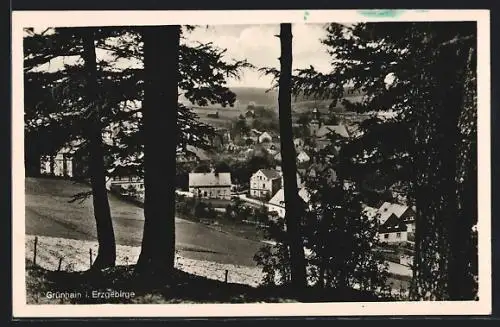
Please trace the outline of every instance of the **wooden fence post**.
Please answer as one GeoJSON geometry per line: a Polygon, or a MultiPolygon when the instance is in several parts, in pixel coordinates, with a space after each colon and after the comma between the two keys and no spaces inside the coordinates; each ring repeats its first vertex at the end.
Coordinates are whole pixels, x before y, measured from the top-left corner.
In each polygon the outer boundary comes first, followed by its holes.
{"type": "Polygon", "coordinates": [[[92,248],[90,248],[89,251],[90,264],[90,268],[92,268],[92,264],[93,260],[92,255],[92,248]]]}
{"type": "Polygon", "coordinates": [[[225,273],[225,283],[229,282],[228,281],[228,271],[226,268],[225,273]]]}
{"type": "Polygon", "coordinates": [[[33,261],[33,265],[37,265],[36,264],[37,248],[38,238],[39,237],[35,236],[34,243],[34,248],[33,261]]]}

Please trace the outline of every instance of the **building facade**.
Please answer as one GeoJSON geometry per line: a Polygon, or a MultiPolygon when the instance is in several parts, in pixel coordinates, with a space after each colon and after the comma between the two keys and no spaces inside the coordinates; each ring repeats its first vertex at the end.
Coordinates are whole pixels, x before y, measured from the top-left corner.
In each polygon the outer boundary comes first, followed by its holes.
{"type": "Polygon", "coordinates": [[[263,133],[259,135],[258,140],[259,143],[270,142],[272,142],[272,137],[269,133],[265,132],[263,132],[263,133]]]}
{"type": "MultiPolygon", "coordinates": [[[[278,217],[283,218],[285,217],[286,211],[285,207],[284,190],[282,187],[272,198],[267,204],[268,210],[271,213],[276,213],[278,217]]],[[[310,196],[309,192],[304,188],[301,188],[298,193],[300,198],[307,204],[309,202],[310,196]]]]}
{"type": "Polygon", "coordinates": [[[250,196],[257,198],[271,198],[281,187],[281,174],[278,170],[270,169],[261,169],[252,175],[250,182],[250,196]]]}
{"type": "Polygon", "coordinates": [[[45,155],[41,156],[40,161],[40,173],[43,175],[62,177],[66,177],[70,178],[74,176],[73,167],[74,162],[74,158],[72,154],[63,151],[59,151],[56,155],[45,155]]]}
{"type": "Polygon", "coordinates": [[[189,173],[189,192],[195,195],[195,197],[206,198],[212,198],[225,199],[229,200],[231,197],[231,190],[232,186],[230,173],[219,173],[212,172],[208,173],[189,173]]]}
{"type": "Polygon", "coordinates": [[[395,214],[391,214],[391,215],[379,228],[378,234],[380,242],[392,244],[399,243],[403,243],[408,241],[408,232],[406,224],[399,219],[395,214]]]}

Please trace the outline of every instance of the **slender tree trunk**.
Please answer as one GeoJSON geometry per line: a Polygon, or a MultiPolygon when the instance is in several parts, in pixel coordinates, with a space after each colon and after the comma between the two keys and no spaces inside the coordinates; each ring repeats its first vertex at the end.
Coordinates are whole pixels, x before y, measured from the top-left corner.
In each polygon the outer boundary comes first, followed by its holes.
{"type": "Polygon", "coordinates": [[[159,278],[155,282],[167,277],[173,272],[175,256],[175,178],[176,174],[177,118],[179,67],[179,54],[180,26],[158,26],[144,27],[142,34],[144,43],[145,89],[143,105],[145,142],[144,146],[145,184],[145,198],[144,209],[145,221],[141,252],[137,265],[137,272],[154,274],[159,278]]]}
{"type": "Polygon", "coordinates": [[[303,244],[300,231],[301,209],[300,200],[297,188],[297,174],[296,153],[293,141],[293,137],[291,107],[291,85],[292,63],[292,37],[291,24],[285,23],[280,25],[281,56],[280,59],[281,69],[279,81],[279,113],[281,150],[284,187],[285,208],[286,212],[285,218],[289,242],[291,267],[291,277],[293,287],[298,291],[306,287],[306,279],[305,258],[303,244]]]}
{"type": "Polygon", "coordinates": [[[55,155],[51,155],[49,156],[50,164],[50,174],[51,176],[55,176],[55,155]]]}
{"type": "Polygon", "coordinates": [[[116,259],[116,248],[115,239],[106,186],[106,176],[104,162],[104,151],[102,141],[102,129],[100,119],[100,107],[97,80],[97,68],[93,29],[86,28],[82,30],[86,76],[87,97],[90,104],[93,108],[89,119],[87,136],[89,141],[89,169],[93,199],[94,215],[96,220],[97,234],[99,245],[98,253],[93,265],[93,268],[99,269],[114,266],[116,259]]]}

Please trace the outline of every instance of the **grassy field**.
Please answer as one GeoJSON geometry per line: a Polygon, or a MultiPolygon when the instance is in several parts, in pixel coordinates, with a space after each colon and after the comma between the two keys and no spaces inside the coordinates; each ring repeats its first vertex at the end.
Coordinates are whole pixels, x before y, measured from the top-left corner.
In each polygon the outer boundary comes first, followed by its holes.
{"type": "Polygon", "coordinates": [[[258,229],[255,225],[232,220],[225,218],[218,218],[215,220],[207,220],[201,221],[197,218],[191,215],[185,215],[178,213],[177,215],[182,218],[188,220],[195,222],[201,222],[206,224],[210,228],[222,233],[226,234],[233,235],[247,239],[256,242],[260,242],[265,239],[263,230],[258,229]]]}
{"type": "MultiPolygon", "coordinates": [[[[40,235],[52,237],[62,237],[70,239],[93,241],[97,240],[95,221],[93,214],[92,198],[80,202],[68,203],[74,194],[91,190],[88,185],[65,180],[45,178],[28,178],[25,183],[26,195],[26,215],[25,219],[26,235],[40,235]]],[[[234,234],[221,232],[206,225],[183,219],[176,219],[176,248],[189,258],[207,260],[223,263],[256,266],[253,257],[263,244],[234,234]]],[[[117,245],[141,246],[144,220],[143,209],[135,205],[110,194],[109,199],[117,245]]]]}
{"type": "MultiPolygon", "coordinates": [[[[73,269],[77,267],[89,268],[89,248],[93,248],[94,257],[97,249],[95,226],[91,198],[81,202],[67,203],[75,193],[90,190],[87,185],[64,180],[43,178],[26,178],[26,234],[56,238],[53,248],[40,245],[39,260],[57,268],[59,258],[64,258],[63,269],[73,269]],[[93,246],[83,245],[68,246],[69,241],[93,242],[93,246]],[[67,262],[74,266],[67,267],[67,262]]],[[[201,262],[211,262],[210,267],[217,265],[229,265],[246,266],[255,269],[254,255],[263,244],[257,240],[261,239],[255,226],[222,220],[214,227],[183,219],[176,219],[176,248],[180,257],[191,260],[198,260],[194,268],[198,274],[201,262]]],[[[143,210],[110,194],[110,203],[118,248],[126,247],[131,254],[119,254],[122,264],[135,262],[142,239],[143,217],[143,210]]],[[[394,287],[406,286],[406,278],[393,277],[394,287]]],[[[220,279],[223,275],[223,270],[219,269],[217,275],[220,279]]],[[[32,242],[28,242],[26,249],[29,253],[32,242]]],[[[27,258],[32,258],[28,252],[27,258]]]]}
{"type": "Polygon", "coordinates": [[[235,108],[218,108],[216,109],[210,108],[194,107],[193,110],[199,117],[200,121],[215,127],[222,128],[229,128],[234,120],[237,120],[240,114],[244,113],[245,111],[244,109],[233,107],[235,108]],[[216,112],[217,111],[220,116],[217,118],[207,116],[216,112]]]}

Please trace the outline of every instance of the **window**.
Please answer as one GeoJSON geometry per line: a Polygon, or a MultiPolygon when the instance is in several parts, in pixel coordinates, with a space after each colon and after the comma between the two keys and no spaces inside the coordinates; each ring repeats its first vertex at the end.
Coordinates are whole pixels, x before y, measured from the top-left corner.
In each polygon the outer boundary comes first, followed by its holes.
{"type": "Polygon", "coordinates": [[[384,239],[388,239],[389,238],[389,234],[384,234],[384,239]]]}
{"type": "Polygon", "coordinates": [[[262,187],[265,188],[266,188],[266,184],[264,182],[262,187]]]}
{"type": "Polygon", "coordinates": [[[399,231],[396,235],[397,238],[401,238],[401,234],[399,231]]]}

